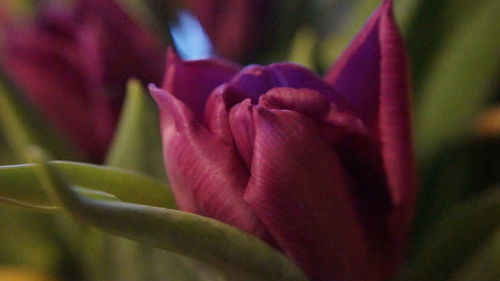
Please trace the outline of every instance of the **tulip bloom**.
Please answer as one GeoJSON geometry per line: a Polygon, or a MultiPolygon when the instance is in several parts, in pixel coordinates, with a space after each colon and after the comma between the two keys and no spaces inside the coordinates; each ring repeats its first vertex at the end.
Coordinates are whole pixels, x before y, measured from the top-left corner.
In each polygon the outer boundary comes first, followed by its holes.
{"type": "Polygon", "coordinates": [[[400,262],[413,210],[416,190],[410,132],[408,72],[404,47],[393,18],[391,1],[384,1],[323,79],[301,66],[290,63],[278,63],[265,66],[253,65],[243,68],[221,60],[183,61],[172,52],[168,54],[166,75],[162,88],[149,87],[160,109],[165,163],[172,188],[180,209],[211,217],[235,226],[262,239],[283,252],[314,280],[365,281],[383,281],[392,276],[400,262]]]}
{"type": "Polygon", "coordinates": [[[102,158],[111,140],[123,99],[127,80],[134,77],[146,82],[161,81],[163,66],[159,63],[162,52],[160,44],[136,23],[112,0],[78,0],[71,9],[55,5],[43,7],[34,23],[17,24],[12,21],[4,27],[5,32],[4,45],[0,52],[3,69],[20,88],[30,102],[74,144],[92,160],[97,161],[102,158]]]}
{"type": "Polygon", "coordinates": [[[247,55],[248,51],[260,44],[259,38],[263,38],[262,34],[266,32],[266,20],[269,16],[270,6],[277,1],[261,0],[185,0],[185,5],[199,20],[202,26],[209,36],[215,48],[217,54],[227,59],[238,60],[247,55]]]}

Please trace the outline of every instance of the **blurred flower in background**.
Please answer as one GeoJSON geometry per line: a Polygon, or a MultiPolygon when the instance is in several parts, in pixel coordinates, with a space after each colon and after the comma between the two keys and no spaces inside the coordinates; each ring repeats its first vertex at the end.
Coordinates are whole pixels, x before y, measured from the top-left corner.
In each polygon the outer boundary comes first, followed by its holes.
{"type": "Polygon", "coordinates": [[[216,54],[222,57],[232,60],[239,61],[250,53],[254,49],[264,43],[265,35],[268,31],[271,21],[273,4],[279,2],[279,0],[254,0],[250,1],[246,0],[185,0],[186,6],[199,20],[202,26],[209,36],[215,48],[216,54]]]}
{"type": "Polygon", "coordinates": [[[34,19],[20,22],[14,18],[3,24],[4,42],[0,49],[1,64],[4,71],[22,91],[25,97],[58,129],[92,161],[101,161],[111,140],[125,93],[125,89],[128,79],[135,77],[146,83],[161,80],[163,57],[160,43],[141,26],[130,17],[112,0],[75,0],[74,3],[48,2],[41,2],[34,19]]]}

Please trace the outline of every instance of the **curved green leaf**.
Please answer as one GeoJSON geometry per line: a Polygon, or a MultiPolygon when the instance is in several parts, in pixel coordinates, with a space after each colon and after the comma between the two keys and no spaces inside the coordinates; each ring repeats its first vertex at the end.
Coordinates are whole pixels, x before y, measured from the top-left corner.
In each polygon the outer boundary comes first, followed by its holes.
{"type": "Polygon", "coordinates": [[[470,20],[461,22],[449,37],[447,48],[441,48],[439,55],[420,90],[422,94],[417,105],[415,116],[417,152],[421,161],[425,162],[444,144],[467,136],[472,128],[477,114],[485,106],[490,94],[494,93],[491,88],[496,83],[500,62],[500,39],[500,22],[497,17],[500,12],[500,1],[490,1],[478,8],[470,20]]]}
{"type": "Polygon", "coordinates": [[[500,276],[500,228],[498,228],[496,232],[492,235],[479,251],[466,262],[464,266],[457,270],[450,281],[473,281],[477,280],[484,281],[497,281],[500,276]]]}
{"type": "Polygon", "coordinates": [[[143,172],[147,174],[161,179],[165,179],[162,152],[161,138],[159,130],[159,120],[157,111],[155,106],[138,80],[133,79],[128,82],[127,96],[124,103],[120,121],[110,150],[105,161],[106,165],[131,170],[143,172]]]}
{"type": "Polygon", "coordinates": [[[451,274],[465,262],[467,258],[473,254],[479,247],[500,225],[500,189],[497,188],[470,202],[463,203],[448,211],[437,223],[426,237],[415,255],[414,261],[401,275],[399,280],[410,281],[434,281],[449,280],[451,274]]]}
{"type": "MultiPolygon", "coordinates": [[[[173,198],[169,191],[165,186],[146,176],[137,173],[119,169],[95,165],[64,161],[51,161],[49,165],[57,168],[71,184],[79,187],[75,191],[84,196],[101,199],[114,200],[118,199],[122,201],[154,206],[171,207],[175,206],[173,198]]],[[[56,207],[49,199],[38,182],[35,172],[35,164],[22,164],[16,165],[0,166],[0,202],[13,203],[17,205],[34,208],[47,211],[52,210],[56,207]]]]}
{"type": "Polygon", "coordinates": [[[50,194],[54,201],[58,202],[73,216],[83,221],[115,234],[139,241],[146,242],[158,247],[208,263],[226,274],[232,280],[263,280],[304,281],[308,279],[291,261],[259,239],[249,235],[233,227],[212,219],[184,212],[162,208],[129,203],[101,201],[81,197],[68,186],[64,181],[56,166],[46,164],[39,159],[35,169],[41,184],[50,194]]]}

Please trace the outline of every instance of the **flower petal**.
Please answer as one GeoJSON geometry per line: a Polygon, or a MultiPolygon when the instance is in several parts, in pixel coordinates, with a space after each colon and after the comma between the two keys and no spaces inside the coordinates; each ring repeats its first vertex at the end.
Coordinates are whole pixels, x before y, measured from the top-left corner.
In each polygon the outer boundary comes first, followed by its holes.
{"type": "Polygon", "coordinates": [[[245,198],[271,233],[279,246],[290,258],[311,276],[313,280],[374,280],[371,274],[367,244],[349,189],[350,179],[343,169],[343,165],[330,143],[322,138],[317,126],[310,118],[293,111],[269,109],[258,106],[254,109],[254,118],[256,134],[250,182],[245,193],[245,198]]]}
{"type": "Polygon", "coordinates": [[[314,91],[306,89],[295,89],[283,87],[284,88],[275,88],[269,91],[259,99],[259,104],[268,109],[286,109],[296,111],[313,119],[318,127],[318,133],[323,137],[336,149],[344,167],[351,178],[349,189],[358,210],[363,227],[369,237],[368,242],[370,251],[375,253],[383,259],[389,259],[392,255],[392,245],[389,237],[388,226],[388,216],[391,206],[379,155],[379,147],[371,138],[360,120],[349,111],[340,111],[324,97],[314,91]]]}
{"type": "Polygon", "coordinates": [[[18,26],[13,25],[6,28],[6,42],[1,51],[3,67],[12,79],[22,90],[26,98],[59,130],[74,144],[92,160],[97,161],[102,157],[111,138],[117,114],[109,107],[110,97],[103,94],[98,84],[102,76],[88,65],[102,65],[99,56],[100,46],[94,25],[87,24],[69,34],[62,32],[66,28],[70,28],[74,22],[71,18],[60,19],[52,10],[43,13],[36,25],[26,26],[22,25],[18,26]],[[93,113],[99,114],[99,122],[93,123],[93,113]],[[81,59],[82,49],[86,52],[87,56],[85,60],[81,59]]]}
{"type": "Polygon", "coordinates": [[[228,143],[224,140],[213,134],[196,121],[192,112],[184,103],[166,91],[150,86],[150,90],[159,107],[164,152],[165,164],[170,183],[179,207],[183,210],[200,214],[228,223],[263,239],[269,241],[269,236],[261,222],[251,210],[249,205],[243,199],[244,190],[249,178],[249,173],[235,151],[232,143],[228,143]]]}
{"type": "Polygon", "coordinates": [[[393,207],[390,220],[390,226],[397,252],[401,252],[408,230],[414,207],[416,192],[416,185],[410,128],[410,103],[407,59],[403,42],[394,20],[391,0],[385,0],[373,14],[360,32],[335,64],[325,76],[325,80],[333,85],[334,89],[343,96],[356,112],[372,130],[380,146],[381,161],[374,159],[374,166],[378,162],[382,162],[387,184],[390,192],[393,207]]]}
{"type": "Polygon", "coordinates": [[[380,40],[382,47],[381,74],[381,89],[379,121],[379,133],[382,146],[382,155],[395,208],[392,219],[392,230],[396,239],[395,243],[401,250],[404,246],[411,222],[416,200],[417,190],[411,134],[409,83],[409,77],[406,53],[403,47],[403,41],[395,23],[391,8],[381,18],[381,27],[380,40]]]}
{"type": "Polygon", "coordinates": [[[229,118],[230,126],[235,143],[238,150],[242,158],[246,164],[248,168],[250,168],[253,155],[253,149],[255,134],[255,130],[253,122],[253,107],[250,99],[246,99],[232,107],[229,114],[229,118]]]}
{"type": "Polygon", "coordinates": [[[263,0],[232,0],[228,1],[212,0],[184,0],[187,6],[199,19],[203,27],[209,35],[215,46],[217,53],[223,57],[236,61],[241,59],[258,46],[263,43],[262,40],[268,26],[270,13],[273,1],[263,0]]]}
{"type": "Polygon", "coordinates": [[[257,103],[259,97],[271,89],[278,87],[286,87],[298,89],[305,88],[313,90],[328,98],[330,101],[343,107],[345,103],[341,97],[335,94],[331,86],[326,83],[318,76],[308,69],[296,64],[290,63],[277,63],[266,66],[254,65],[246,67],[235,76],[231,80],[228,84],[230,89],[243,97],[251,98],[253,103],[257,103]]]}
{"type": "Polygon", "coordinates": [[[212,59],[188,61],[184,61],[175,54],[173,50],[169,48],[167,54],[167,66],[163,84],[163,88],[180,100],[194,113],[196,118],[201,119],[203,115],[205,104],[211,92],[218,86],[228,81],[238,72],[239,68],[237,65],[218,59],[212,59]]]}
{"type": "Polygon", "coordinates": [[[324,117],[330,110],[330,103],[327,98],[310,89],[296,89],[285,87],[278,87],[270,90],[259,98],[259,104],[270,109],[286,109],[296,111],[305,115],[320,118],[324,117]]]}
{"type": "Polygon", "coordinates": [[[380,68],[380,48],[379,35],[380,25],[379,23],[381,15],[387,10],[387,0],[373,13],[367,22],[359,33],[326,74],[324,80],[331,84],[338,93],[349,103],[356,113],[366,124],[373,125],[376,121],[377,111],[379,102],[380,68]]]}
{"type": "Polygon", "coordinates": [[[103,48],[104,78],[111,88],[105,90],[115,92],[124,93],[126,82],[131,78],[136,78],[146,83],[160,83],[164,72],[163,65],[160,61],[164,58],[163,48],[160,42],[150,33],[137,22],[132,19],[120,5],[116,1],[104,0],[79,0],[77,3],[78,7],[76,16],[86,19],[91,18],[98,23],[102,33],[101,41],[103,48]]]}

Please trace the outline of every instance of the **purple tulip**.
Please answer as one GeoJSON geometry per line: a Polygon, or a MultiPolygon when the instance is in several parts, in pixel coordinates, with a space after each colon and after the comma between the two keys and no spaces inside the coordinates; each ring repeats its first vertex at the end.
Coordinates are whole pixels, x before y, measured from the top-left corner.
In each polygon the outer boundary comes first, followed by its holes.
{"type": "Polygon", "coordinates": [[[252,65],[244,68],[219,60],[183,61],[170,51],[168,55],[166,75],[162,88],[149,87],[160,109],[165,163],[173,191],[181,209],[217,219],[255,235],[279,249],[304,270],[313,280],[368,281],[383,281],[392,276],[400,262],[414,206],[416,189],[410,132],[408,70],[403,43],[393,19],[391,1],[385,0],[375,12],[348,48],[323,78],[298,65],[287,63],[278,63],[265,66],[252,65]]]}
{"type": "Polygon", "coordinates": [[[16,23],[11,21],[5,27],[5,42],[0,52],[3,69],[21,89],[29,101],[36,106],[47,119],[51,122],[91,159],[97,161],[102,158],[111,140],[125,92],[126,81],[134,76],[145,82],[161,81],[163,67],[158,58],[163,56],[161,46],[156,40],[134,21],[112,0],[78,0],[72,8],[53,5],[42,7],[34,23],[16,23]]]}
{"type": "Polygon", "coordinates": [[[274,1],[264,0],[185,0],[185,5],[198,19],[212,41],[218,55],[231,60],[238,60],[247,55],[248,51],[262,43],[258,41],[264,38],[260,35],[263,35],[268,27],[266,19],[270,16],[268,13],[274,1]]]}

